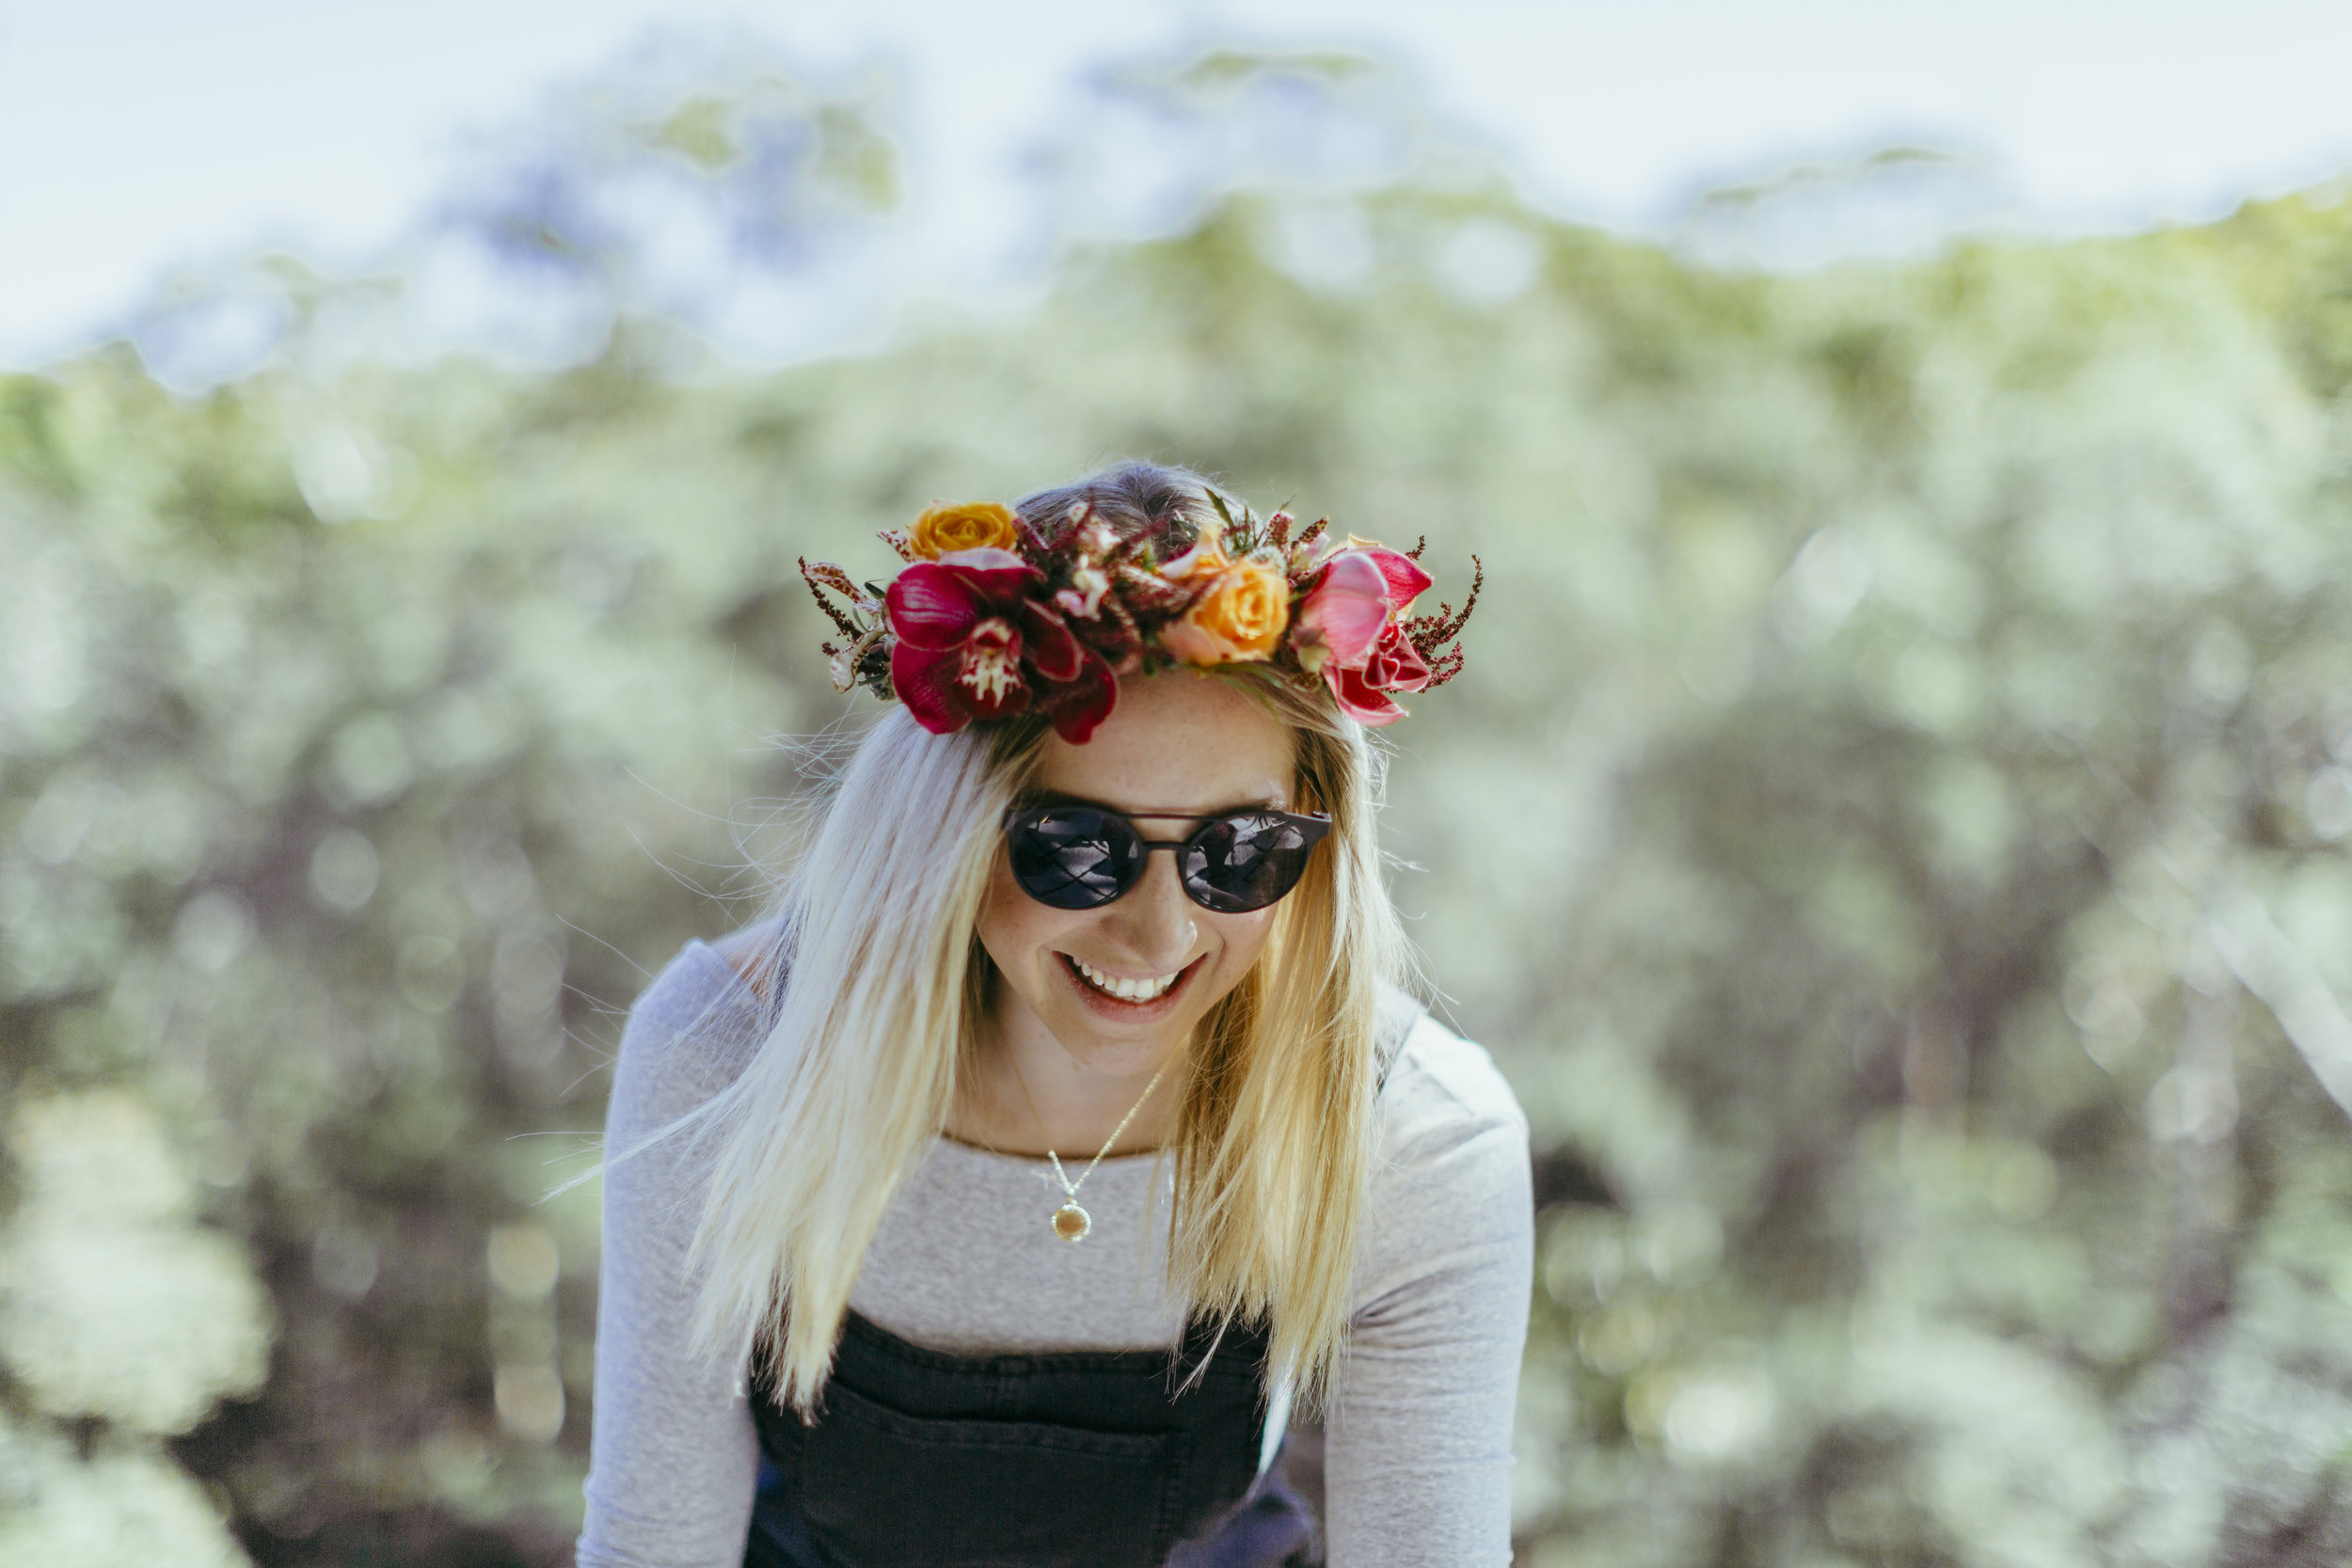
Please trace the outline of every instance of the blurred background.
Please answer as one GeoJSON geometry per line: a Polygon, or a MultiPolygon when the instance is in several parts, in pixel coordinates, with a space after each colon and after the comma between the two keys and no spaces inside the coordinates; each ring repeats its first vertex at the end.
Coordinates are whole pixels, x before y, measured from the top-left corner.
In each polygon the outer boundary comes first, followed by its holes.
{"type": "Polygon", "coordinates": [[[1465,677],[1397,728],[1388,832],[1433,995],[1504,1068],[1534,1122],[1541,1216],[1513,1506],[1522,1561],[1547,1568],[2027,1568],[2342,1563],[2352,1549],[2352,119],[2340,92],[2352,13],[2307,5],[1649,6],[1321,4],[675,8],[603,0],[173,8],[116,2],[0,15],[0,1564],[548,1566],[568,1562],[593,1397],[596,1190],[540,1198],[591,1159],[623,1013],[678,944],[741,919],[771,813],[805,784],[778,740],[869,714],[828,688],[796,555],[885,569],[874,533],[937,499],[1008,498],[1127,454],[1200,466],[1251,500],[1431,548],[1442,589],[1490,567],[1465,677]]]}

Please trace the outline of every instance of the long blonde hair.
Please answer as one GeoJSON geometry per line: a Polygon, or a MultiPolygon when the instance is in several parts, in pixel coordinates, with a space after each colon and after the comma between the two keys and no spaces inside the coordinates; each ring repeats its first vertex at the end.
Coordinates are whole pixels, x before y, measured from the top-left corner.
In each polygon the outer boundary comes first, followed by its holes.
{"type": "MultiPolygon", "coordinates": [[[[779,881],[774,1022],[742,1075],[694,1116],[714,1141],[702,1212],[690,1257],[702,1276],[693,1333],[703,1352],[748,1360],[776,1398],[809,1417],[818,1403],[859,1267],[893,1194],[944,1126],[978,1043],[993,971],[974,931],[1002,839],[1001,819],[1029,784],[1047,732],[1039,722],[933,736],[893,708],[868,729],[839,775],[803,850],[779,881]]],[[[1259,961],[1201,1022],[1186,1054],[1173,1137],[1168,1281],[1197,1314],[1267,1323],[1272,1368],[1311,1400],[1325,1387],[1345,1343],[1352,1272],[1372,1155],[1375,1010],[1382,983],[1401,977],[1406,945],[1381,875],[1375,823],[1381,759],[1361,728],[1339,714],[1325,693],[1242,666],[1221,673],[1259,698],[1293,736],[1301,808],[1329,813],[1333,829],[1277,915],[1259,961]]],[[[1190,480],[1175,470],[1135,468],[1104,479],[1190,480]]],[[[1024,504],[1059,507],[1073,491],[1057,491],[1024,504]]]]}

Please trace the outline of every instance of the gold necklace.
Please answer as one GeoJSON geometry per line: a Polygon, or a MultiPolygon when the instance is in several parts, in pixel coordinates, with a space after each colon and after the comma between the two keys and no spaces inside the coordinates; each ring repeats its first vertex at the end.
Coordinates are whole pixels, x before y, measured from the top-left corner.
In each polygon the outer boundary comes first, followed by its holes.
{"type": "MultiPolygon", "coordinates": [[[[1168,1064],[1165,1062],[1075,1181],[1069,1180],[1057,1152],[1049,1146],[1047,1152],[1057,1179],[1066,1194],[1066,1201],[1054,1212],[1051,1223],[1055,1235],[1073,1244],[1083,1241],[1091,1230],[1091,1215],[1076,1201],[1080,1188],[1120,1137],[1163,1079],[1168,1064]]],[[[1044,1134],[1043,1124],[1016,1060],[1007,1052],[1042,1141],[1044,1134]]]]}

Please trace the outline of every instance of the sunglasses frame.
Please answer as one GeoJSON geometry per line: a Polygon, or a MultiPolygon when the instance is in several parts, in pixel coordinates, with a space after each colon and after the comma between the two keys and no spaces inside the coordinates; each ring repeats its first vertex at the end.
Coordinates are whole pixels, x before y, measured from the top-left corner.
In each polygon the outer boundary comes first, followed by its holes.
{"type": "MultiPolygon", "coordinates": [[[[1214,828],[1237,818],[1274,819],[1305,834],[1304,853],[1310,856],[1330,831],[1332,820],[1327,814],[1285,812],[1263,807],[1242,807],[1208,814],[1151,810],[1128,812],[1086,800],[1057,800],[1015,807],[1005,813],[1000,828],[1009,837],[1027,820],[1064,811],[1092,811],[1122,824],[1143,848],[1134,877],[1109,897],[1097,903],[1073,907],[1050,903],[1022,884],[1023,893],[1047,907],[1079,912],[1104,908],[1125,896],[1144,879],[1152,853],[1164,849],[1178,852],[1192,847],[1214,828]],[[1199,823],[1194,832],[1184,839],[1161,840],[1145,836],[1138,820],[1182,820],[1199,823]]],[[[1274,907],[1297,887],[1296,878],[1277,897],[1247,910],[1224,910],[1204,900],[1183,873],[1180,860],[1178,880],[1188,900],[1213,913],[1246,913],[1274,907]]]]}

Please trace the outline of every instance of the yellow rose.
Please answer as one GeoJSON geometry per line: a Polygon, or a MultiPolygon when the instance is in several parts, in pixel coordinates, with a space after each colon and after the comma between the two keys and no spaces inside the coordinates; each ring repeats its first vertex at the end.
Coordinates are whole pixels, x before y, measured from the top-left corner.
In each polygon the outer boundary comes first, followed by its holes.
{"type": "Polygon", "coordinates": [[[977,548],[1015,549],[1018,538],[1012,513],[996,502],[933,506],[920,515],[907,535],[908,547],[918,560],[937,560],[941,555],[977,548]]]}
{"type": "Polygon", "coordinates": [[[1182,660],[1199,666],[1267,659],[1273,654],[1288,623],[1290,591],[1280,569],[1254,559],[1229,560],[1216,543],[1207,543],[1169,564],[1167,575],[1184,582],[1207,578],[1210,585],[1181,620],[1168,626],[1161,634],[1162,644],[1182,660]]]}

